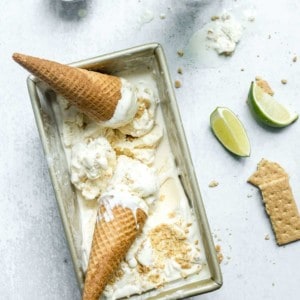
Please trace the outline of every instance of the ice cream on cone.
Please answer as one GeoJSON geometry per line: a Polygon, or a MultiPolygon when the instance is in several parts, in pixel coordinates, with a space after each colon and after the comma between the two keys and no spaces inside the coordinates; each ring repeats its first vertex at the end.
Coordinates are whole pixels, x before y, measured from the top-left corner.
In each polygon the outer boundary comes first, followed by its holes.
{"type": "Polygon", "coordinates": [[[13,53],[13,59],[31,73],[48,84],[52,89],[63,96],[73,105],[89,117],[94,120],[110,127],[117,127],[125,124],[132,120],[137,110],[137,101],[134,88],[124,79],[119,77],[69,66],[52,61],[17,53],[13,53]]]}
{"type": "Polygon", "coordinates": [[[106,202],[106,205],[100,205],[97,216],[97,220],[95,226],[92,245],[85,282],[83,296],[83,300],[98,300],[104,289],[118,268],[120,263],[125,257],[132,244],[141,230],[147,218],[147,214],[140,208],[133,210],[130,208],[121,206],[109,207],[109,202],[106,202]]]}

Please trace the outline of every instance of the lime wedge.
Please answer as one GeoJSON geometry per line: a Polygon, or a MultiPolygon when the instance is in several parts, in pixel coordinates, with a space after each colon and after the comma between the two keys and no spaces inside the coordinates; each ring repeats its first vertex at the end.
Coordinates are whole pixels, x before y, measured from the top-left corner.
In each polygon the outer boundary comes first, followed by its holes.
{"type": "Polygon", "coordinates": [[[284,106],[275,100],[272,96],[268,94],[260,87],[254,82],[252,82],[248,96],[248,104],[252,112],[257,119],[263,123],[273,127],[284,127],[289,125],[293,122],[298,119],[298,114],[289,110],[284,106]]]}
{"type": "Polygon", "coordinates": [[[236,155],[244,157],[245,156],[250,156],[250,143],[243,125],[238,118],[232,111],[227,108],[223,107],[218,107],[210,114],[210,122],[212,130],[215,135],[224,147],[236,155]]]}

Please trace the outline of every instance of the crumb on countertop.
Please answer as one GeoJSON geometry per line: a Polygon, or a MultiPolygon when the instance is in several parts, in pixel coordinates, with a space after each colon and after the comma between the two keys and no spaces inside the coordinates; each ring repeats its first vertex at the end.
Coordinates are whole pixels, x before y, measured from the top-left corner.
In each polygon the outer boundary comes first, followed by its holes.
{"type": "Polygon", "coordinates": [[[254,22],[255,21],[255,17],[253,16],[249,16],[248,19],[249,22],[254,22]]]}
{"type": "Polygon", "coordinates": [[[217,255],[217,257],[219,264],[223,261],[224,257],[222,253],[221,252],[221,247],[218,243],[216,246],[215,244],[215,248],[217,255]]]}
{"type": "Polygon", "coordinates": [[[219,184],[219,182],[215,180],[213,180],[209,183],[209,187],[214,188],[212,187],[217,187],[219,184]]]}
{"type": "Polygon", "coordinates": [[[181,58],[184,54],[184,51],[181,49],[177,51],[177,53],[181,58]]]}
{"type": "Polygon", "coordinates": [[[285,85],[286,83],[287,85],[287,80],[286,79],[282,79],[281,82],[281,83],[285,85]]]}
{"type": "Polygon", "coordinates": [[[211,21],[215,21],[220,19],[220,17],[216,15],[215,15],[211,17],[211,21]]]}
{"type": "Polygon", "coordinates": [[[270,238],[269,234],[265,235],[265,240],[269,240],[270,238]]]}
{"type": "Polygon", "coordinates": [[[180,88],[182,86],[181,81],[177,80],[175,80],[175,88],[180,88]]]}
{"type": "Polygon", "coordinates": [[[180,66],[177,70],[178,75],[179,74],[183,74],[183,71],[181,67],[180,66]]]}
{"type": "Polygon", "coordinates": [[[293,62],[297,62],[297,56],[294,56],[293,58],[293,62]]]}

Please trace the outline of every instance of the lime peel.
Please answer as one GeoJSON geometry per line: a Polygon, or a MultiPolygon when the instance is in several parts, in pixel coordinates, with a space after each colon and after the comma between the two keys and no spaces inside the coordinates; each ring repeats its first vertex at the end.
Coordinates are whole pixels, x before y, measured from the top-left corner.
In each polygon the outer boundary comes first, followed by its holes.
{"type": "Polygon", "coordinates": [[[298,113],[292,112],[283,105],[277,101],[254,82],[252,82],[250,88],[248,96],[248,104],[252,112],[256,119],[263,123],[272,127],[285,127],[289,125],[298,119],[298,113]]]}
{"type": "Polygon", "coordinates": [[[210,114],[210,124],[213,132],[217,138],[225,148],[236,155],[243,157],[250,156],[250,143],[247,135],[243,125],[236,115],[229,109],[225,107],[218,107],[210,114]]]}

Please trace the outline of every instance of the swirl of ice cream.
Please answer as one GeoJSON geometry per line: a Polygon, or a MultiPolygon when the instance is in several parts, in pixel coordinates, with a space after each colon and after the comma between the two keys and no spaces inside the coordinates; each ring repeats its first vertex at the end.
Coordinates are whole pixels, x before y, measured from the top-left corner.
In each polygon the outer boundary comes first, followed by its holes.
{"type": "Polygon", "coordinates": [[[142,81],[137,86],[137,96],[138,108],[133,120],[126,125],[119,128],[118,129],[124,134],[130,135],[134,137],[140,137],[151,131],[155,123],[154,119],[155,117],[155,113],[157,102],[156,97],[152,89],[148,88],[142,81]]]}
{"type": "Polygon", "coordinates": [[[134,158],[149,166],[153,164],[155,159],[156,149],[161,140],[163,136],[163,130],[159,125],[155,125],[150,132],[140,137],[136,138],[129,138],[125,135],[117,131],[116,137],[112,142],[112,146],[117,154],[123,154],[130,157],[134,158]]]}
{"type": "Polygon", "coordinates": [[[122,155],[118,157],[116,169],[107,189],[100,197],[99,202],[107,209],[103,217],[107,223],[113,219],[112,209],[117,206],[120,206],[131,209],[136,217],[136,211],[139,207],[141,209],[146,213],[148,213],[149,207],[155,200],[159,187],[159,183],[158,178],[153,169],[149,167],[137,160],[122,155]]]}
{"type": "Polygon", "coordinates": [[[75,187],[82,192],[83,197],[87,200],[92,200],[99,196],[102,191],[106,188],[109,181],[112,176],[116,163],[116,156],[114,151],[105,137],[98,137],[98,138],[87,143],[82,142],[74,145],[71,152],[71,180],[75,187]]]}
{"type": "Polygon", "coordinates": [[[151,168],[146,165],[135,159],[130,158],[124,155],[120,155],[117,161],[117,166],[115,170],[113,178],[110,182],[110,186],[116,187],[120,190],[126,190],[135,195],[144,199],[148,202],[148,200],[155,196],[159,188],[158,178],[153,168],[151,168]]]}
{"type": "Polygon", "coordinates": [[[117,128],[123,126],[128,123],[132,121],[138,109],[136,89],[135,86],[125,79],[121,78],[122,87],[121,88],[121,97],[117,104],[113,115],[111,119],[100,123],[103,127],[117,128]]]}

